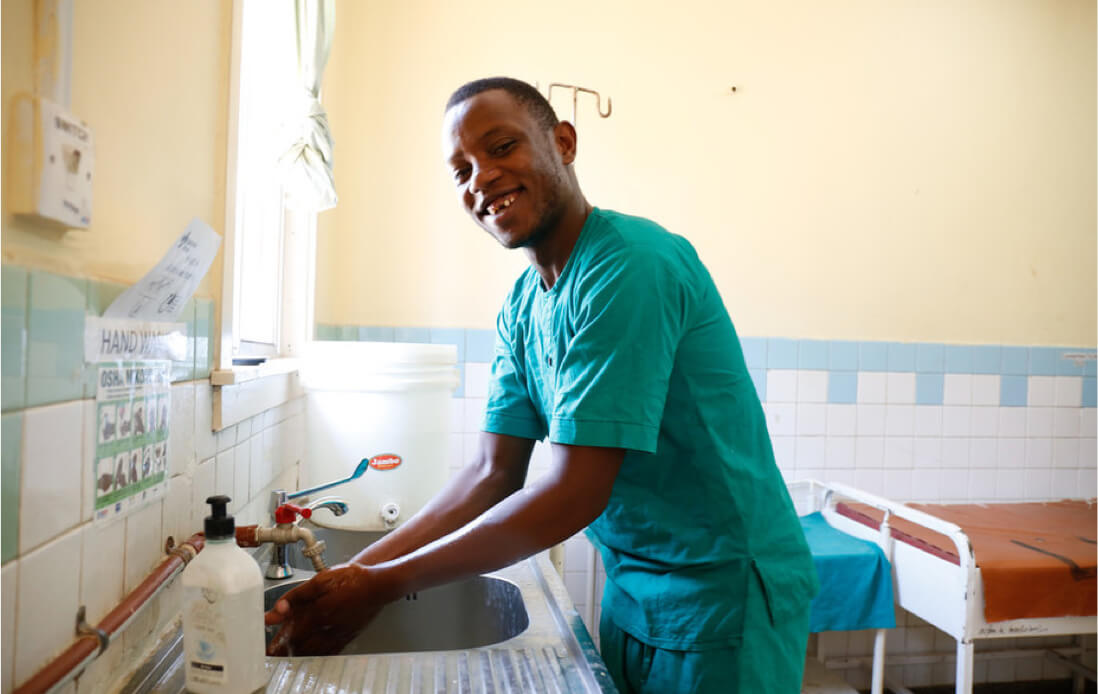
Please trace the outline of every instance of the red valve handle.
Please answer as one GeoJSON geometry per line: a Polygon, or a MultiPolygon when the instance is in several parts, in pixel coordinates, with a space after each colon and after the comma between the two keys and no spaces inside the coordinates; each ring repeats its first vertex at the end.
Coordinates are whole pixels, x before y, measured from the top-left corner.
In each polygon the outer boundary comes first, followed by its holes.
{"type": "Polygon", "coordinates": [[[302,507],[292,504],[287,503],[282,505],[277,508],[274,515],[276,523],[282,524],[285,523],[293,523],[296,519],[296,514],[306,519],[310,518],[312,513],[311,509],[302,507]]]}

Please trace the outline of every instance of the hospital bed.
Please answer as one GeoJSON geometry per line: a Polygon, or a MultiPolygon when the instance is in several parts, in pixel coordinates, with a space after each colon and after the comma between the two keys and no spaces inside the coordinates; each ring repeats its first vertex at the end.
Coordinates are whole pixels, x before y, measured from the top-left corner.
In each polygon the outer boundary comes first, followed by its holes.
{"type": "MultiPolygon", "coordinates": [[[[977,640],[1095,634],[1095,506],[1093,501],[1018,504],[906,505],[843,485],[806,481],[789,485],[799,509],[814,504],[831,526],[854,537],[878,543],[891,562],[896,604],[952,637],[956,642],[956,693],[968,694],[972,691],[974,647],[977,640]]],[[[1095,680],[1095,672],[1067,656],[1080,654],[1081,648],[1057,648],[1048,656],[1073,672],[1077,691],[1081,691],[1082,677],[1095,680]]],[[[880,669],[884,650],[875,648],[874,674],[880,669]]],[[[1004,654],[1019,656],[1023,653],[1012,651],[1004,654]]]]}

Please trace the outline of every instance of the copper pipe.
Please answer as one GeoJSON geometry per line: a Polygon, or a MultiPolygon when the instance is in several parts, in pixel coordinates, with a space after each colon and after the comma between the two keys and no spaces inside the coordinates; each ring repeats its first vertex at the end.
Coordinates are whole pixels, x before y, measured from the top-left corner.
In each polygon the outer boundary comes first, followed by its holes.
{"type": "MultiPolygon", "coordinates": [[[[109,638],[119,631],[167,581],[174,577],[204,547],[205,539],[204,534],[196,533],[174,549],[171,554],[112,610],[103,619],[96,628],[109,638]]],[[[15,694],[40,694],[48,691],[57,685],[80,674],[85,666],[97,657],[100,643],[96,636],[84,633],[59,656],[47,664],[28,680],[15,690],[15,694]]]]}
{"type": "Polygon", "coordinates": [[[238,526],[235,531],[235,536],[236,544],[241,547],[259,547],[261,543],[258,538],[257,531],[259,525],[238,526]]]}

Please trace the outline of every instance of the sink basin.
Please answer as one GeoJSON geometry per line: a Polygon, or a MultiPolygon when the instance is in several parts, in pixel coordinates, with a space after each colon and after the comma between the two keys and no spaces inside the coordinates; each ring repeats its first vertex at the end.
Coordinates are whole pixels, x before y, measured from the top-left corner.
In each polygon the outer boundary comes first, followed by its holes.
{"type": "MultiPolygon", "coordinates": [[[[461,650],[492,645],[517,636],[527,629],[530,622],[519,587],[510,581],[490,576],[476,577],[436,587],[409,595],[383,608],[376,618],[341,651],[342,655],[461,650]]],[[[325,558],[329,566],[346,561],[380,534],[311,527],[316,536],[326,543],[325,558]]],[[[268,586],[264,591],[265,611],[269,610],[282,595],[308,579],[307,570],[300,570],[294,577],[268,586]]],[[[290,560],[296,568],[312,567],[298,552],[290,560]]]]}

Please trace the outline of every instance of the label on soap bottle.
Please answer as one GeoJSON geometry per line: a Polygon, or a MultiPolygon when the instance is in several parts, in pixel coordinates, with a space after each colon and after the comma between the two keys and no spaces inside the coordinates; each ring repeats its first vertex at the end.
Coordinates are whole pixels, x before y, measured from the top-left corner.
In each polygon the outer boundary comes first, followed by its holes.
{"type": "Polygon", "coordinates": [[[223,685],[227,682],[226,662],[227,646],[223,620],[223,597],[218,591],[209,588],[187,587],[184,596],[186,608],[184,614],[186,677],[188,682],[206,685],[223,685]]]}

